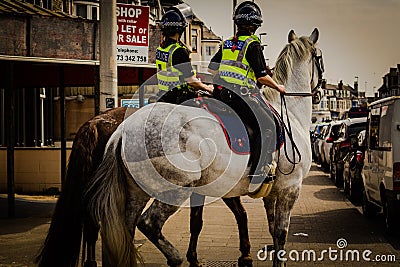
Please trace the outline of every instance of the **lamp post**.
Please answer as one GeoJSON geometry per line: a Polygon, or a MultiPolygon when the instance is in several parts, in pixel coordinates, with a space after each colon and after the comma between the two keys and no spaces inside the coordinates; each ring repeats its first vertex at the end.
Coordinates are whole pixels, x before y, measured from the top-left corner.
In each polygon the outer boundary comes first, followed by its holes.
{"type": "Polygon", "coordinates": [[[116,0],[100,0],[99,4],[100,6],[100,29],[99,27],[100,39],[99,41],[100,45],[100,65],[99,69],[100,81],[100,109],[101,111],[118,106],[118,87],[117,80],[118,82],[116,56],[117,36],[116,31],[117,27],[116,10],[116,0]]]}
{"type": "MultiPolygon", "coordinates": [[[[263,44],[262,39],[263,36],[267,36],[267,33],[265,32],[261,32],[263,33],[259,33],[259,38],[261,43],[261,47],[264,55],[264,47],[268,46],[267,44],[263,44]]],[[[267,63],[267,66],[269,66],[268,63],[269,59],[265,59],[267,63]]],[[[265,55],[264,56],[265,58],[265,55]]]]}
{"type": "MultiPolygon", "coordinates": [[[[233,0],[233,10],[232,14],[236,13],[235,12],[235,9],[237,5],[237,0],[233,0]]],[[[233,35],[236,35],[237,27],[236,29],[236,25],[237,24],[233,23],[233,35]]]]}

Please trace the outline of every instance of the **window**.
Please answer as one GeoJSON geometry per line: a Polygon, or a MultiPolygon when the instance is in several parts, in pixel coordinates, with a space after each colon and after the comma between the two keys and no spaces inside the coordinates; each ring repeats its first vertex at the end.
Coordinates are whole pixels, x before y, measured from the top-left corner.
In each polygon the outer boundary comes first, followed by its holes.
{"type": "Polygon", "coordinates": [[[91,19],[94,20],[98,20],[98,7],[94,6],[92,6],[91,9],[91,16],[92,14],[91,19]]]}
{"type": "Polygon", "coordinates": [[[206,46],[206,55],[209,56],[213,56],[215,53],[215,46],[206,46]]]}
{"type": "MultiPolygon", "coordinates": [[[[31,147],[50,146],[54,145],[54,113],[55,115],[54,97],[56,92],[56,88],[18,88],[13,91],[15,103],[14,124],[14,146],[21,147],[31,147]]],[[[6,124],[5,110],[6,106],[5,99],[5,90],[0,88],[0,122],[2,126],[6,124]]],[[[0,146],[6,146],[6,130],[1,126],[0,133],[0,146]]]]}
{"type": "Polygon", "coordinates": [[[321,100],[321,105],[320,105],[322,110],[324,110],[328,108],[327,105],[327,101],[324,97],[322,101],[321,100]]]}
{"type": "Polygon", "coordinates": [[[391,139],[392,122],[393,112],[394,105],[391,105],[387,106],[382,106],[380,121],[379,147],[391,147],[392,140],[391,139]]]}
{"type": "Polygon", "coordinates": [[[377,108],[373,108],[369,114],[370,123],[369,126],[369,132],[368,145],[370,149],[375,149],[378,147],[379,141],[379,134],[380,114],[380,107],[375,107],[377,108]]]}
{"type": "Polygon", "coordinates": [[[74,6],[74,13],[75,15],[86,19],[97,20],[99,19],[99,6],[97,5],[88,4],[84,3],[75,3],[74,6]]]}
{"type": "Polygon", "coordinates": [[[196,29],[192,29],[191,33],[192,33],[191,43],[192,47],[192,50],[193,52],[197,52],[197,44],[198,38],[197,31],[196,29]]]}
{"type": "Polygon", "coordinates": [[[52,7],[52,0],[27,0],[29,1],[25,1],[27,2],[47,9],[51,9],[52,7]]]}
{"type": "Polygon", "coordinates": [[[336,110],[337,108],[337,103],[335,98],[334,98],[330,100],[330,109],[332,110],[336,110]]]}
{"type": "Polygon", "coordinates": [[[87,6],[82,4],[77,4],[76,7],[76,15],[83,18],[88,18],[87,13],[87,6]]]}

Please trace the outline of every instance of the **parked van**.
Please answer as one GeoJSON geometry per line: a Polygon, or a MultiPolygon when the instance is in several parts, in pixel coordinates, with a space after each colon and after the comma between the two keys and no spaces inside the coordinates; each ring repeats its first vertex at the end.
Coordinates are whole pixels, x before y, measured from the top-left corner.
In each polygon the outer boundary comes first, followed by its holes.
{"type": "Polygon", "coordinates": [[[367,123],[366,140],[366,150],[362,175],[364,188],[363,193],[363,202],[362,207],[364,215],[371,215],[382,209],[384,214],[386,226],[388,231],[394,230],[395,224],[399,223],[400,213],[400,96],[395,96],[376,101],[370,104],[367,123]]]}

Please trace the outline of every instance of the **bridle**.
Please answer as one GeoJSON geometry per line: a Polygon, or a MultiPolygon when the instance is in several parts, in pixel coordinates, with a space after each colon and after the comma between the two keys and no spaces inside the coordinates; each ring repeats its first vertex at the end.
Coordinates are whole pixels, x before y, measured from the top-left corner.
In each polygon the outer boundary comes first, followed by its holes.
{"type": "Polygon", "coordinates": [[[307,97],[311,97],[315,98],[319,91],[320,86],[321,88],[323,78],[324,66],[322,54],[321,50],[317,48],[315,48],[312,52],[312,59],[314,64],[312,64],[312,78],[310,83],[311,87],[314,82],[314,76],[315,68],[316,68],[318,75],[318,81],[315,87],[311,89],[311,93],[299,92],[290,92],[285,94],[284,96],[292,96],[307,97]]]}
{"type": "MultiPolygon", "coordinates": [[[[302,157],[300,152],[297,146],[294,141],[286,104],[285,97],[286,96],[313,97],[313,103],[317,103],[320,102],[315,100],[320,90],[319,90],[322,84],[324,68],[322,53],[320,49],[316,48],[312,51],[312,58],[313,62],[312,67],[312,76],[310,84],[312,88],[314,80],[314,76],[315,68],[316,67],[318,75],[318,80],[317,84],[311,91],[311,93],[300,92],[296,92],[286,93],[285,95],[281,94],[281,120],[284,121],[283,113],[285,108],[287,124],[283,123],[284,131],[286,131],[288,137],[292,145],[292,159],[289,158],[287,149],[285,141],[284,143],[284,149],[285,155],[288,161],[292,164],[292,168],[289,172],[285,173],[280,169],[278,164],[278,169],[282,174],[287,175],[291,174],[294,170],[296,164],[300,163],[302,157]],[[297,153],[299,159],[297,163],[295,157],[297,153]]],[[[279,160],[280,150],[278,150],[278,163],[279,160]]]]}

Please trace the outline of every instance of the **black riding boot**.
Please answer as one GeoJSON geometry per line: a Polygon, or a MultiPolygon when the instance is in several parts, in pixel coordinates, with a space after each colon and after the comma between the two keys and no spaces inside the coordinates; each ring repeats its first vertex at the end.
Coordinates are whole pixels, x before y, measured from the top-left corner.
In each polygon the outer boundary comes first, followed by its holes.
{"type": "Polygon", "coordinates": [[[254,192],[264,182],[271,182],[274,178],[271,173],[274,152],[276,148],[277,140],[276,127],[273,115],[269,109],[260,99],[252,99],[249,104],[253,112],[257,119],[257,125],[258,135],[255,139],[254,152],[255,158],[253,158],[253,165],[251,166],[250,173],[251,183],[249,187],[249,192],[254,192]]]}

